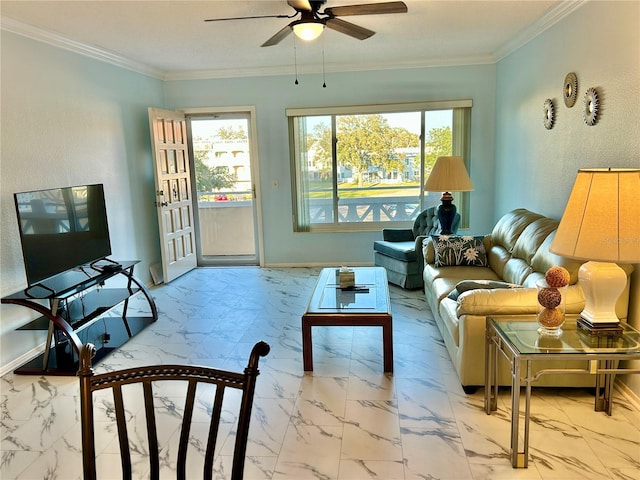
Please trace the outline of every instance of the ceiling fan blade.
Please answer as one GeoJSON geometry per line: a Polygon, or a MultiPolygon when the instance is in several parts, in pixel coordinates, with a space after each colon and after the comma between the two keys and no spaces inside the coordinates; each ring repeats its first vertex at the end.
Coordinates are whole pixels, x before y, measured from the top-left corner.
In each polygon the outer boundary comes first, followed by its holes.
{"type": "Polygon", "coordinates": [[[365,28],[343,20],[336,18],[329,18],[324,21],[327,27],[360,40],[364,40],[370,37],[376,33],[371,30],[365,28]]]}
{"type": "Polygon", "coordinates": [[[344,6],[339,6],[325,9],[324,13],[333,16],[365,15],[378,14],[406,13],[408,9],[405,3],[401,1],[396,1],[394,2],[389,2],[373,4],[368,4],[344,6]]]}
{"type": "Polygon", "coordinates": [[[288,0],[287,2],[289,6],[293,8],[297,11],[312,11],[312,7],[309,1],[310,0],[288,0]]]}
{"type": "Polygon", "coordinates": [[[268,18],[293,18],[295,15],[285,15],[281,14],[279,15],[267,15],[253,16],[237,17],[217,18],[205,19],[204,22],[213,22],[219,21],[238,20],[253,19],[268,18]]]}
{"type": "Polygon", "coordinates": [[[266,47],[276,45],[286,37],[292,32],[291,24],[288,24],[280,30],[274,35],[261,45],[261,47],[266,47]]]}

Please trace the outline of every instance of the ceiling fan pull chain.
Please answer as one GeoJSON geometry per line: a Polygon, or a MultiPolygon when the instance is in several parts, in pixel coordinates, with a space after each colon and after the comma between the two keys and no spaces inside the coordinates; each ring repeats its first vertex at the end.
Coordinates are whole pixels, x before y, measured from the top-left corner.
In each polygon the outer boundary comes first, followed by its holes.
{"type": "Polygon", "coordinates": [[[298,80],[297,61],[297,51],[295,34],[293,38],[294,50],[294,62],[295,76],[295,80],[294,84],[297,85],[299,84],[298,80]]]}
{"type": "Polygon", "coordinates": [[[323,35],[322,38],[322,64],[323,84],[323,88],[326,88],[325,73],[325,38],[324,40],[325,35],[323,35]]]}

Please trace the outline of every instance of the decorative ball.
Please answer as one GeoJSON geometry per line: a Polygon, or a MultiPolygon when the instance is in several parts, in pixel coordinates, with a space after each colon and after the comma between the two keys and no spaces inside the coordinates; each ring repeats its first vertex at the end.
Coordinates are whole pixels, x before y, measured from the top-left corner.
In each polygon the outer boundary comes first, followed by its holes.
{"type": "Polygon", "coordinates": [[[547,328],[554,328],[558,327],[562,325],[564,321],[564,316],[561,310],[557,308],[550,309],[546,308],[540,312],[538,316],[538,323],[543,326],[547,328]]]}
{"type": "Polygon", "coordinates": [[[548,269],[545,274],[545,279],[547,283],[550,287],[557,288],[563,287],[568,285],[570,281],[570,275],[568,271],[564,268],[559,266],[555,266],[548,269]]]}
{"type": "Polygon", "coordinates": [[[544,308],[552,309],[559,306],[561,302],[562,298],[560,291],[556,288],[543,288],[538,291],[538,301],[544,308]]]}

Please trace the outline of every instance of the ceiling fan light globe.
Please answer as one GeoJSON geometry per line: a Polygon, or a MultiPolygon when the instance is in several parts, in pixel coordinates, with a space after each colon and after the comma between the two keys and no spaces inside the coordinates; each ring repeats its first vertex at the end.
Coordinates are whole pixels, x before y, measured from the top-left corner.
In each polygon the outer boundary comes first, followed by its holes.
{"type": "Polygon", "coordinates": [[[319,37],[322,33],[324,28],[324,24],[315,22],[307,22],[305,23],[297,23],[292,26],[295,35],[299,38],[305,41],[310,41],[314,40],[319,37]]]}

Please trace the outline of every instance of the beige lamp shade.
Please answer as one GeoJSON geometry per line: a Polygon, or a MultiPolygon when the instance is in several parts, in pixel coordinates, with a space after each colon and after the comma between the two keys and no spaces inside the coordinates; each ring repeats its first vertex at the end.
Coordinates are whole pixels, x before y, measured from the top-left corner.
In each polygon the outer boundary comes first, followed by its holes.
{"type": "Polygon", "coordinates": [[[620,263],[640,263],[640,169],[580,169],[578,173],[568,202],[550,249],[554,253],[574,259],[620,263]]]}
{"type": "Polygon", "coordinates": [[[587,169],[579,170],[568,202],[549,251],[562,256],[586,261],[578,271],[579,283],[585,295],[585,305],[577,324],[588,331],[616,329],[619,322],[616,312],[616,303],[627,283],[627,275],[618,263],[640,263],[640,169],[587,169]]]}
{"type": "Polygon", "coordinates": [[[442,156],[437,158],[436,162],[423,188],[427,191],[445,192],[472,191],[474,188],[463,161],[462,157],[456,156],[442,156]]]}

